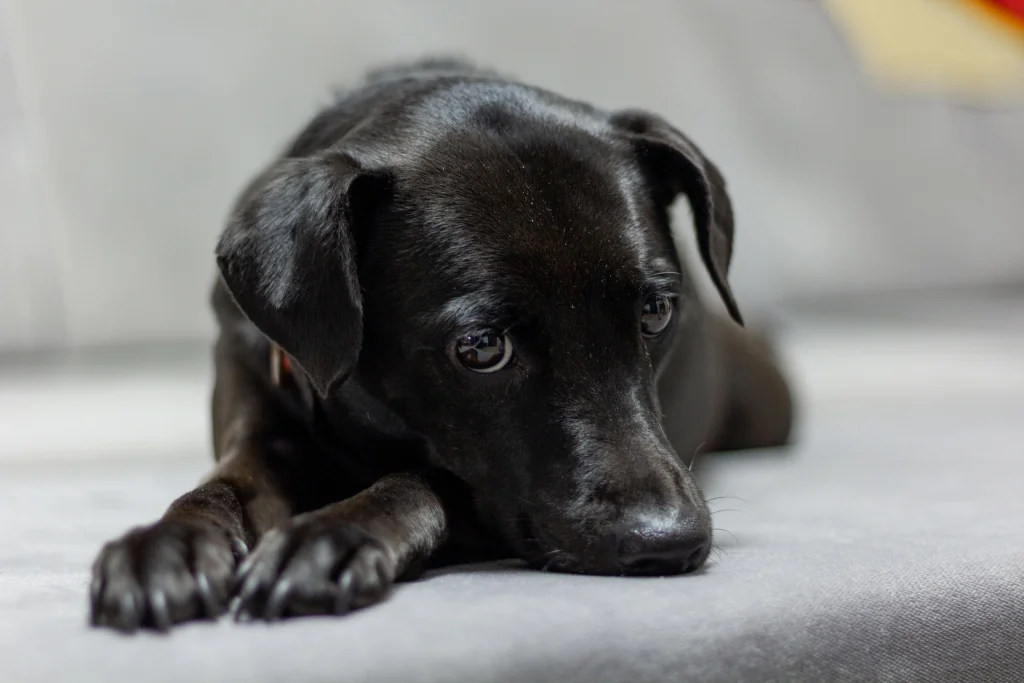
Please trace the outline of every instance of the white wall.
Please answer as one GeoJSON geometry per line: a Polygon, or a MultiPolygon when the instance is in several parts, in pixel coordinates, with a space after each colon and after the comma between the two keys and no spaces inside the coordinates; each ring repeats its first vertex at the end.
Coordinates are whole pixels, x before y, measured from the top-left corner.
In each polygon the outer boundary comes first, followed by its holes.
{"type": "Polygon", "coordinates": [[[202,337],[212,330],[205,297],[212,273],[211,249],[227,208],[243,181],[330,97],[332,86],[354,79],[366,65],[431,52],[462,52],[528,80],[608,106],[643,106],[658,110],[686,129],[722,167],[731,182],[739,219],[735,283],[747,307],[796,293],[1007,278],[1024,274],[1024,116],[1020,110],[976,111],[936,102],[902,100],[871,91],[816,3],[781,0],[506,0],[90,0],[0,0],[0,347],[94,344],[120,340],[202,337]]]}

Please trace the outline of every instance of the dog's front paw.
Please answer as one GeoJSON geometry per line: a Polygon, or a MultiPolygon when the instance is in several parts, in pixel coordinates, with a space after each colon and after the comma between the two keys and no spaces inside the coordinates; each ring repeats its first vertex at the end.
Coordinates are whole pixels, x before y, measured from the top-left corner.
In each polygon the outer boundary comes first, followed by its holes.
{"type": "Polygon", "coordinates": [[[236,619],[259,619],[272,620],[301,615],[343,614],[379,601],[384,597],[395,579],[395,563],[381,541],[347,522],[313,514],[295,518],[283,526],[268,532],[256,549],[239,568],[236,585],[238,591],[231,608],[236,619]]]}
{"type": "Polygon", "coordinates": [[[173,624],[194,619],[214,619],[225,611],[232,583],[237,557],[245,552],[244,542],[230,539],[218,528],[198,523],[161,521],[150,526],[137,528],[103,547],[93,566],[90,590],[92,624],[130,632],[142,628],[169,629],[173,624]]]}

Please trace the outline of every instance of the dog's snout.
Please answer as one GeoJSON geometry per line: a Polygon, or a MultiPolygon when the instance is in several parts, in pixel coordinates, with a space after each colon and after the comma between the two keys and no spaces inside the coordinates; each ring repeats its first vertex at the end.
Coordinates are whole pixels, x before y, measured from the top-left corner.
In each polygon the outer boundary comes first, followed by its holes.
{"type": "Polygon", "coordinates": [[[655,513],[641,510],[623,516],[617,525],[616,531],[619,563],[622,573],[632,575],[672,575],[694,571],[704,563],[710,551],[711,535],[709,526],[695,515],[676,511],[655,513]]]}

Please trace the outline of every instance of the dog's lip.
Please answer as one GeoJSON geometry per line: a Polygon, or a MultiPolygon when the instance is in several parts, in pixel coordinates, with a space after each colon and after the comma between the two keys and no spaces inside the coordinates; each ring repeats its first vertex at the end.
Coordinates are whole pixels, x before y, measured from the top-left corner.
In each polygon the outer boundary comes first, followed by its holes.
{"type": "Polygon", "coordinates": [[[525,556],[530,556],[540,552],[542,546],[541,541],[536,534],[536,528],[529,516],[525,514],[519,514],[516,519],[515,524],[515,535],[514,542],[522,547],[525,556]]]}
{"type": "Polygon", "coordinates": [[[516,524],[516,545],[521,548],[520,557],[526,561],[528,566],[534,569],[547,572],[572,573],[588,573],[583,567],[581,559],[574,553],[564,549],[564,544],[555,542],[546,535],[543,530],[529,515],[522,514],[517,517],[516,524]]]}
{"type": "Polygon", "coordinates": [[[560,549],[555,545],[546,542],[537,526],[528,514],[520,514],[516,520],[515,529],[516,535],[515,542],[520,548],[522,557],[532,568],[539,569],[543,571],[556,570],[562,565],[570,565],[575,558],[569,553],[560,549]]]}
{"type": "Polygon", "coordinates": [[[543,553],[538,556],[527,561],[531,568],[546,572],[573,573],[580,573],[579,564],[579,560],[572,554],[559,549],[555,549],[547,553],[543,553]]]}

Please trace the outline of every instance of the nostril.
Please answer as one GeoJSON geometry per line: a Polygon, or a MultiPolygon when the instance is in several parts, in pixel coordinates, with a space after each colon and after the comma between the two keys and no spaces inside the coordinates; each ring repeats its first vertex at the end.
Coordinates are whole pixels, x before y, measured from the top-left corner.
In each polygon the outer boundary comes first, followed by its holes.
{"type": "Polygon", "coordinates": [[[634,557],[625,559],[622,562],[625,574],[636,576],[663,576],[677,573],[681,573],[677,567],[674,571],[673,567],[676,563],[669,558],[657,557],[634,557]]]}
{"type": "Polygon", "coordinates": [[[663,576],[689,573],[701,568],[707,553],[705,546],[693,550],[685,549],[681,552],[642,554],[622,558],[621,563],[625,574],[640,576],[663,576]]]}
{"type": "Polygon", "coordinates": [[[702,566],[709,552],[710,535],[690,522],[671,528],[663,528],[654,533],[642,527],[629,530],[620,536],[619,555],[619,562],[622,572],[629,575],[672,575],[693,572],[702,566]]]}

